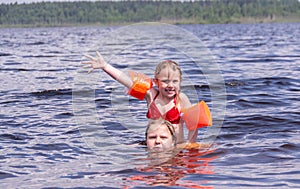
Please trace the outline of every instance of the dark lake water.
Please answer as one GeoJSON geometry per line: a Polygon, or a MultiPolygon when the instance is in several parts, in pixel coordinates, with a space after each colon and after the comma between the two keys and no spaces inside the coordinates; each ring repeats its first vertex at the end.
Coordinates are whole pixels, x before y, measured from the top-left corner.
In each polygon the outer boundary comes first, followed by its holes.
{"type": "Polygon", "coordinates": [[[300,23],[285,23],[283,24],[238,24],[216,25],[191,25],[173,26],[162,24],[141,24],[123,27],[78,27],[56,28],[0,28],[0,81],[0,188],[120,188],[163,187],[158,185],[167,185],[174,188],[300,188],[300,128],[300,23]],[[214,143],[210,150],[183,150],[170,157],[150,157],[144,146],[138,143],[143,140],[147,122],[145,102],[128,97],[124,88],[98,69],[89,75],[80,63],[84,54],[94,55],[95,50],[100,51],[108,62],[125,71],[133,68],[152,77],[156,63],[164,59],[173,59],[179,62],[183,70],[182,91],[186,93],[193,103],[204,99],[210,107],[213,115],[213,127],[199,129],[198,142],[214,143]]]}

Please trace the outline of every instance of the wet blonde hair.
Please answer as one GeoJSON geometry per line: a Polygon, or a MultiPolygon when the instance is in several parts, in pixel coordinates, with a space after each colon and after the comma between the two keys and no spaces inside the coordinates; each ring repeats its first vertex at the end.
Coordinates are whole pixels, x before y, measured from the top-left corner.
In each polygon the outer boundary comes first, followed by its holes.
{"type": "Polygon", "coordinates": [[[180,81],[182,78],[182,72],[180,67],[178,63],[174,61],[170,60],[165,60],[161,62],[156,66],[154,77],[155,76],[154,78],[157,79],[157,75],[161,72],[162,69],[167,68],[172,68],[170,69],[174,71],[178,70],[180,74],[180,81]]]}
{"type": "Polygon", "coordinates": [[[155,119],[157,120],[151,119],[149,119],[148,122],[148,126],[145,133],[146,140],[147,140],[148,132],[149,132],[156,129],[161,126],[164,125],[168,128],[168,130],[170,133],[172,137],[173,142],[174,140],[174,145],[176,145],[176,142],[177,140],[174,126],[168,121],[161,118],[159,119],[155,119]]]}

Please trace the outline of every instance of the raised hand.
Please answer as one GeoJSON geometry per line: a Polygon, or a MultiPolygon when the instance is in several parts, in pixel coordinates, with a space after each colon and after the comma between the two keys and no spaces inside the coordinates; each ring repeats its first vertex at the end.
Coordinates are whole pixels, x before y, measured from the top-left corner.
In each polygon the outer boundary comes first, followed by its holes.
{"type": "Polygon", "coordinates": [[[96,53],[96,57],[95,57],[88,55],[83,55],[87,58],[91,60],[89,61],[85,61],[81,63],[88,65],[91,69],[87,72],[90,73],[95,69],[103,69],[107,64],[107,63],[102,56],[97,50],[96,53]]]}

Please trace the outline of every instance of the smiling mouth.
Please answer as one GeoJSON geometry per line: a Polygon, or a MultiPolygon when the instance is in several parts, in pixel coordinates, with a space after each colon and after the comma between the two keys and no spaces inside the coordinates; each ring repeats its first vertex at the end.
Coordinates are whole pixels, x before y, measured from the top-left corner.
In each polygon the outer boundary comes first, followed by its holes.
{"type": "Polygon", "coordinates": [[[165,89],[166,92],[170,93],[174,93],[177,92],[173,89],[165,89]]]}

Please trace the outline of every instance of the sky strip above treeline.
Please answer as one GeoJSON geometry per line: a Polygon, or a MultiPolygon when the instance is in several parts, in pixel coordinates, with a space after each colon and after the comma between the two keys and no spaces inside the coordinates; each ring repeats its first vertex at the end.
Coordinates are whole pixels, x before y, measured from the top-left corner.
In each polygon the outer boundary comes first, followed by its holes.
{"type": "Polygon", "coordinates": [[[117,24],[141,22],[155,21],[173,23],[195,23],[199,24],[214,23],[237,23],[250,21],[255,22],[272,22],[289,20],[296,21],[300,21],[300,4],[298,0],[208,0],[204,1],[186,1],[182,2],[178,1],[100,1],[90,2],[86,1],[66,2],[44,2],[24,4],[13,3],[9,4],[0,4],[0,25],[5,26],[15,26],[19,25],[38,26],[48,26],[98,24],[117,24]]]}

